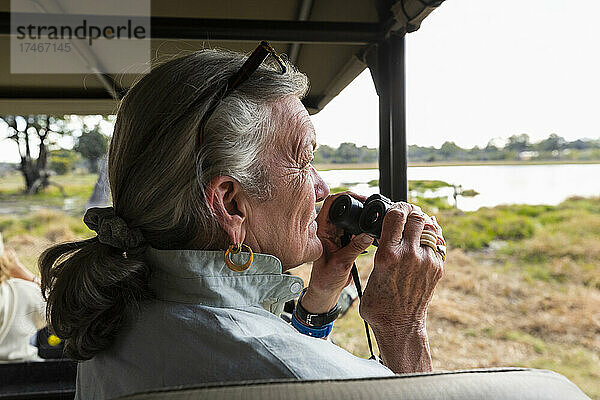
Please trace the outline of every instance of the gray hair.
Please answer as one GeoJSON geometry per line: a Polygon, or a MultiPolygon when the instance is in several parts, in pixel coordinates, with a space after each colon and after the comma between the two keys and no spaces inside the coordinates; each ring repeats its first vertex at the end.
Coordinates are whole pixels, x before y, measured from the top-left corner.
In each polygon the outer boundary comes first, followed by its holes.
{"type": "Polygon", "coordinates": [[[154,236],[164,238],[165,233],[195,230],[197,236],[184,244],[205,248],[223,247],[224,233],[207,205],[204,191],[208,183],[216,176],[227,175],[237,180],[250,195],[262,199],[270,197],[270,188],[264,158],[276,128],[270,125],[271,103],[292,94],[300,98],[308,91],[307,77],[288,64],[288,73],[280,74],[277,68],[268,64],[262,66],[239,88],[221,102],[205,126],[200,150],[197,155],[194,144],[198,134],[198,126],[211,100],[243,63],[244,58],[231,51],[205,50],[166,63],[155,69],[134,86],[124,99],[120,109],[110,150],[109,175],[116,213],[146,233],[151,244],[154,236]],[[151,156],[131,162],[126,162],[141,148],[151,156]],[[160,97],[149,101],[152,94],[160,97]]]}
{"type": "MultiPolygon", "coordinates": [[[[263,200],[270,196],[270,186],[265,164],[267,151],[278,127],[271,124],[272,104],[292,94],[300,98],[308,91],[307,77],[288,64],[286,74],[265,63],[243,84],[220,103],[205,126],[200,151],[196,146],[199,124],[211,100],[244,62],[244,56],[229,51],[203,50],[162,64],[140,79],[129,91],[120,105],[109,152],[109,180],[113,197],[114,213],[132,229],[139,229],[148,243],[154,247],[164,249],[224,249],[228,243],[227,235],[218,223],[205,198],[205,188],[215,176],[226,175],[235,178],[249,195],[263,200]]],[[[152,296],[148,284],[150,270],[142,255],[130,254],[101,242],[96,238],[56,245],[44,251],[38,262],[42,277],[42,290],[47,300],[48,321],[56,334],[65,340],[65,350],[70,357],[80,360],[89,359],[107,347],[118,333],[130,313],[136,310],[141,301],[152,296]]]]}

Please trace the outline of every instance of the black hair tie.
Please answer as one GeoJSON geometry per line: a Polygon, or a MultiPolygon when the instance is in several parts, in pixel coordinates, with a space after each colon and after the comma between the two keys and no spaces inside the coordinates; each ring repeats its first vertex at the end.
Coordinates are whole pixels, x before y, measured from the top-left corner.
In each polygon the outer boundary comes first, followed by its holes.
{"type": "Polygon", "coordinates": [[[88,209],[83,217],[83,221],[89,229],[95,231],[99,242],[121,250],[128,253],[137,253],[145,247],[146,242],[140,228],[131,229],[123,219],[115,214],[113,207],[106,207],[102,208],[96,207],[88,209]]]}

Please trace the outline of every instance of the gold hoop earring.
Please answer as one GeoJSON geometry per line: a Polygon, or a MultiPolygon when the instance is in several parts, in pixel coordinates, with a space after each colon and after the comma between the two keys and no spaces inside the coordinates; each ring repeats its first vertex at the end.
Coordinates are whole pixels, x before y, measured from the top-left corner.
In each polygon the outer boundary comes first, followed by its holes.
{"type": "Polygon", "coordinates": [[[247,270],[251,265],[253,261],[253,253],[251,248],[248,245],[239,243],[235,245],[234,244],[230,245],[225,253],[224,259],[227,266],[232,270],[236,272],[241,272],[247,270]],[[249,257],[245,264],[239,265],[234,263],[231,259],[231,254],[239,254],[242,250],[242,248],[245,248],[249,254],[249,257]]]}

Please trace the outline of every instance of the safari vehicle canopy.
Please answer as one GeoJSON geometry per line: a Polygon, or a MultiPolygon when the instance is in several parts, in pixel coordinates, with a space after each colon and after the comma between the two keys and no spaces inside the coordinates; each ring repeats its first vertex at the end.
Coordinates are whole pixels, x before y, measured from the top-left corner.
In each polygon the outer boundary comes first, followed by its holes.
{"type": "MultiPolygon", "coordinates": [[[[423,19],[445,0],[332,0],[324,1],[302,0],[267,0],[258,2],[241,0],[230,0],[214,2],[188,0],[175,2],[153,1],[151,5],[151,46],[153,58],[158,60],[186,51],[193,51],[208,47],[221,47],[243,52],[250,52],[260,40],[268,40],[279,53],[286,54],[293,63],[310,78],[311,89],[304,103],[310,113],[318,113],[322,109],[366,68],[370,68],[380,100],[380,146],[379,150],[380,192],[395,200],[407,200],[407,151],[405,121],[404,34],[418,29],[423,19]]],[[[135,75],[94,73],[96,63],[103,63],[100,56],[92,54],[81,54],[72,60],[88,66],[89,74],[10,74],[10,62],[0,64],[0,115],[13,114],[110,114],[115,112],[117,101],[136,79],[135,75]]],[[[10,55],[10,0],[1,0],[0,5],[0,53],[10,55]]],[[[30,13],[40,13],[40,9],[33,0],[26,8],[30,13]]],[[[54,10],[43,10],[49,14],[54,10]]]]}

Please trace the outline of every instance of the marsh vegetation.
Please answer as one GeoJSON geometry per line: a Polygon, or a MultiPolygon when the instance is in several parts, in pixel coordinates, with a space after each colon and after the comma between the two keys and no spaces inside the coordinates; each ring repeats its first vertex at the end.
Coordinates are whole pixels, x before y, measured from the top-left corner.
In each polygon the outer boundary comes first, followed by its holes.
{"type": "MultiPolygon", "coordinates": [[[[552,369],[566,375],[591,396],[600,400],[600,204],[600,198],[571,198],[557,205],[517,205],[482,208],[475,212],[462,212],[439,199],[434,202],[417,196],[413,200],[427,212],[438,216],[450,248],[446,264],[445,278],[439,284],[430,308],[428,326],[435,369],[456,369],[512,365],[552,369]]],[[[59,191],[51,188],[41,194],[30,196],[23,195],[19,176],[0,177],[0,228],[7,246],[14,248],[27,267],[37,273],[36,259],[45,248],[53,243],[93,236],[81,220],[84,205],[92,190],[95,180],[94,175],[68,175],[60,178],[72,205],[65,210],[65,202],[59,191]]],[[[332,337],[336,343],[358,356],[368,356],[363,326],[355,303],[352,309],[337,322],[332,337]]],[[[369,253],[359,258],[358,265],[363,281],[367,281],[376,248],[370,248],[369,253]]],[[[439,186],[440,182],[418,182],[411,185],[414,190],[424,190],[439,186]]],[[[310,274],[310,265],[303,265],[293,271],[306,280],[310,274]]]]}

